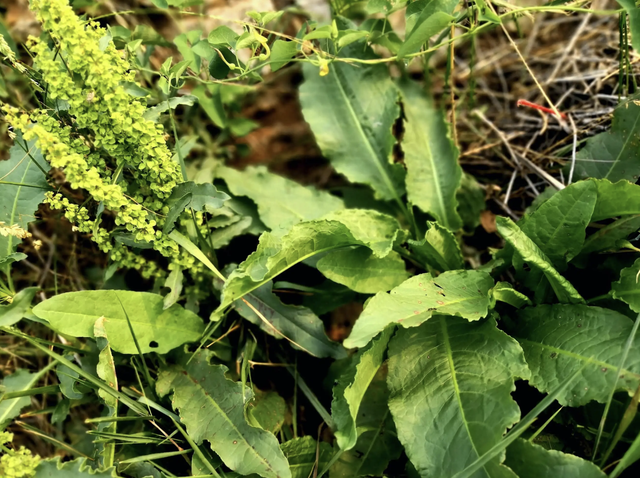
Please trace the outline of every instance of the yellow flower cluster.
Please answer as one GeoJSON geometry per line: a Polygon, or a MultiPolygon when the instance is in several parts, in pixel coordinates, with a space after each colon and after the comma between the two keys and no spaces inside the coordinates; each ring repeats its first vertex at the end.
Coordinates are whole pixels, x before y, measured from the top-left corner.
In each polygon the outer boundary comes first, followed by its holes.
{"type": "MultiPolygon", "coordinates": [[[[162,234],[161,229],[169,209],[166,202],[176,184],[182,182],[181,172],[166,144],[162,126],[144,118],[146,106],[141,100],[130,95],[123,85],[134,80],[135,72],[130,71],[130,65],[110,40],[107,31],[94,22],[85,23],[75,15],[67,0],[31,0],[31,7],[53,43],[31,37],[28,44],[35,57],[34,66],[40,73],[46,86],[47,101],[62,105],[64,114],[57,118],[50,110],[40,109],[27,114],[8,106],[3,106],[7,121],[28,140],[35,139],[43,154],[53,167],[61,169],[72,188],[83,189],[106,210],[115,215],[115,224],[125,229],[135,241],[151,243],[165,257],[178,258],[178,245],[162,234]]],[[[80,232],[89,233],[103,251],[108,252],[116,247],[110,233],[100,226],[101,214],[92,217],[89,209],[71,203],[60,194],[48,193],[46,199],[52,208],[61,210],[80,232]]],[[[140,264],[118,246],[118,251],[112,258],[128,259],[129,265],[140,264]]],[[[0,50],[5,53],[0,42],[0,50]]]]}

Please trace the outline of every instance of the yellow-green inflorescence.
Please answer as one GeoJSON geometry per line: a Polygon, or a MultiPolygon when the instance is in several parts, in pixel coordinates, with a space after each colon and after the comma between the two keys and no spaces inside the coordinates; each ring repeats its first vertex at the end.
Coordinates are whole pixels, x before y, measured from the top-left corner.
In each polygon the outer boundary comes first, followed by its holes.
{"type": "MultiPolygon", "coordinates": [[[[135,72],[130,70],[130,64],[109,39],[107,31],[94,22],[84,22],[75,15],[67,0],[31,0],[31,8],[52,40],[52,47],[45,41],[31,37],[28,44],[35,57],[34,68],[42,74],[48,97],[67,107],[64,117],[72,118],[65,124],[53,115],[54,111],[36,110],[27,114],[9,106],[3,106],[7,121],[28,140],[34,139],[51,166],[63,170],[72,188],[83,189],[115,216],[115,225],[124,227],[136,241],[152,243],[153,247],[164,256],[186,268],[193,263],[188,255],[180,253],[178,245],[160,231],[169,210],[166,201],[176,184],[183,181],[180,170],[166,144],[163,127],[145,118],[146,104],[128,93],[122,84],[135,81],[135,72]]],[[[112,259],[124,266],[146,269],[148,276],[161,274],[143,258],[137,258],[123,245],[115,242],[109,232],[100,226],[101,217],[92,217],[88,208],[75,205],[58,193],[47,193],[46,202],[54,209],[60,209],[79,231],[90,235],[104,252],[110,252],[112,259]]]]}
{"type": "Polygon", "coordinates": [[[40,458],[31,454],[31,452],[24,447],[19,447],[21,449],[13,450],[6,447],[13,439],[13,434],[6,432],[0,432],[0,446],[4,452],[0,458],[0,477],[7,478],[30,478],[35,475],[35,471],[40,461],[40,458]]]}

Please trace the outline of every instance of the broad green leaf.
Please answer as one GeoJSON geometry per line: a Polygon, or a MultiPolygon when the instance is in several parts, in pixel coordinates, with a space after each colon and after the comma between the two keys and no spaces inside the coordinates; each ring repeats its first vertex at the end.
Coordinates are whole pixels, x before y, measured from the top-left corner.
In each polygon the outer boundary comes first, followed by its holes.
{"type": "Polygon", "coordinates": [[[285,420],[286,404],[283,398],[276,392],[269,391],[265,392],[256,389],[254,399],[249,404],[247,410],[247,417],[259,427],[272,433],[278,433],[285,420]]]}
{"type": "Polygon", "coordinates": [[[200,73],[201,61],[199,56],[195,54],[193,50],[192,51],[193,44],[197,42],[202,32],[199,30],[194,30],[186,34],[181,34],[175,37],[173,41],[185,61],[190,61],[190,67],[198,74],[200,73]],[[189,39],[190,34],[198,34],[193,36],[189,39]]]}
{"type": "Polygon", "coordinates": [[[215,84],[213,85],[202,85],[198,86],[192,90],[192,94],[198,98],[198,102],[207,115],[216,126],[223,129],[226,127],[228,122],[222,101],[220,89],[220,85],[215,84]]]}
{"type": "Polygon", "coordinates": [[[364,210],[343,210],[332,213],[323,219],[296,224],[285,236],[278,237],[270,233],[262,234],[257,250],[248,257],[229,277],[225,285],[220,310],[269,281],[282,272],[296,264],[317,254],[342,247],[360,245],[369,247],[377,257],[384,257],[390,252],[395,242],[404,240],[405,233],[399,227],[397,221],[389,216],[374,211],[364,210]]]}
{"type": "Polygon", "coordinates": [[[179,413],[182,421],[185,425],[190,436],[198,445],[206,439],[215,453],[220,456],[225,465],[241,474],[255,473],[265,478],[290,478],[291,474],[287,461],[280,449],[274,435],[264,430],[250,426],[245,419],[245,408],[252,395],[251,390],[238,382],[233,382],[225,378],[226,366],[209,364],[212,354],[208,351],[200,351],[189,359],[186,355],[180,364],[173,365],[161,371],[157,383],[158,395],[163,396],[173,391],[172,405],[179,413]]]}
{"type": "MultiPolygon", "coordinates": [[[[45,191],[49,189],[44,171],[48,171],[50,167],[35,144],[35,140],[27,143],[22,139],[22,134],[18,133],[14,143],[9,152],[11,157],[5,161],[0,161],[0,178],[4,183],[0,185],[0,222],[0,226],[10,227],[16,225],[24,230],[28,230],[28,224],[35,219],[35,212],[44,198],[45,191]]],[[[0,261],[16,252],[20,239],[10,235],[6,236],[0,234],[0,261]]]]}
{"type": "Polygon", "coordinates": [[[458,151],[452,140],[442,111],[435,108],[432,101],[418,85],[411,81],[405,80],[398,83],[404,105],[405,131],[402,142],[405,163],[407,168],[406,185],[409,202],[432,216],[443,226],[453,231],[462,228],[462,221],[457,211],[457,203],[456,193],[461,184],[462,170],[458,163],[458,151]]]}
{"type": "Polygon", "coordinates": [[[507,448],[505,464],[515,472],[519,478],[604,478],[607,476],[595,464],[576,456],[555,450],[549,450],[523,439],[519,438],[507,448]]]}
{"type": "Polygon", "coordinates": [[[383,291],[387,291],[399,285],[408,278],[409,274],[406,270],[404,261],[399,254],[393,251],[384,258],[378,258],[373,255],[371,250],[365,247],[356,247],[358,248],[341,249],[330,253],[322,257],[316,264],[319,271],[326,277],[335,282],[346,286],[359,293],[372,294],[383,291]]]}
{"type": "Polygon", "coordinates": [[[24,289],[14,296],[11,303],[7,305],[0,306],[0,326],[9,326],[14,324],[21,320],[25,315],[30,307],[34,297],[39,288],[37,287],[30,287],[25,289],[24,289]]]}
{"type": "Polygon", "coordinates": [[[365,345],[388,325],[397,322],[405,327],[415,327],[426,321],[436,314],[458,315],[470,321],[478,320],[486,316],[490,304],[489,291],[495,283],[488,273],[474,270],[462,271],[446,271],[437,277],[427,273],[414,276],[388,293],[378,293],[367,303],[364,310],[356,322],[350,335],[344,343],[347,348],[361,347],[365,345]]]}
{"type": "Polygon", "coordinates": [[[113,350],[127,354],[136,354],[137,350],[126,318],[125,311],[129,318],[133,331],[143,353],[155,352],[162,354],[185,343],[198,340],[204,329],[203,321],[198,316],[176,304],[164,311],[163,306],[163,297],[152,293],[114,290],[69,292],[55,296],[37,305],[33,310],[34,315],[47,321],[55,331],[75,337],[93,337],[95,321],[102,316],[106,318],[104,326],[113,350]]]}
{"type": "Polygon", "coordinates": [[[337,462],[331,467],[330,478],[353,478],[361,476],[382,476],[390,461],[397,459],[402,451],[402,446],[398,440],[396,430],[388,407],[389,391],[386,383],[387,373],[387,367],[383,365],[370,383],[360,404],[356,420],[356,429],[358,433],[358,439],[353,448],[341,454],[337,462]]]}
{"type": "Polygon", "coordinates": [[[555,304],[538,306],[519,311],[511,335],[520,342],[532,373],[530,383],[544,393],[550,391],[586,364],[582,372],[558,399],[562,405],[579,406],[594,400],[605,403],[618,373],[618,389],[632,392],[637,389],[640,377],[640,337],[636,337],[628,356],[624,370],[618,372],[617,369],[622,351],[633,326],[633,320],[612,310],[582,305],[555,304]]]}
{"type": "Polygon", "coordinates": [[[640,106],[631,101],[621,105],[615,110],[611,127],[606,131],[598,134],[587,139],[586,144],[576,155],[574,178],[581,179],[591,177],[599,179],[607,179],[613,182],[624,179],[635,182],[640,174],[640,106]]]}
{"type": "MultiPolygon", "coordinates": [[[[340,62],[332,62],[329,75],[319,77],[317,67],[309,63],[303,65],[305,80],[300,89],[300,99],[305,120],[309,123],[322,152],[330,160],[336,171],[345,175],[351,182],[368,184],[374,191],[377,199],[400,201],[404,193],[404,170],[400,164],[394,164],[390,155],[393,143],[392,127],[399,114],[396,90],[385,65],[357,65],[340,62]]],[[[369,59],[376,58],[371,49],[358,42],[342,49],[341,56],[369,59]]]]}
{"type": "Polygon", "coordinates": [[[556,295],[561,302],[576,303],[583,303],[584,300],[569,281],[566,279],[554,268],[549,259],[527,235],[510,219],[502,217],[497,217],[496,222],[499,233],[510,246],[513,247],[523,262],[541,271],[549,282],[556,295]]]}
{"type": "Polygon", "coordinates": [[[526,220],[520,229],[532,240],[551,262],[554,267],[561,270],[565,268],[567,262],[579,253],[585,240],[585,231],[590,221],[596,203],[597,195],[596,185],[591,181],[580,181],[569,186],[555,194],[541,205],[532,213],[526,216],[526,220]]]}
{"type": "Polygon", "coordinates": [[[161,114],[182,105],[185,106],[191,106],[197,102],[197,97],[192,95],[184,95],[186,96],[174,97],[161,102],[156,106],[147,109],[143,115],[145,119],[155,122],[159,120],[161,114]]]}
{"type": "Polygon", "coordinates": [[[257,205],[261,220],[273,231],[285,231],[300,222],[317,219],[333,211],[344,209],[344,205],[341,199],[326,192],[318,190],[312,187],[306,187],[284,177],[271,173],[263,166],[256,166],[240,171],[228,167],[220,166],[215,171],[216,177],[222,178],[233,195],[250,197],[257,205]]]}
{"type": "Polygon", "coordinates": [[[408,240],[409,248],[422,263],[438,271],[443,272],[449,270],[461,269],[465,266],[459,244],[454,234],[446,228],[435,222],[427,222],[428,228],[424,239],[420,241],[408,240]]]}
{"type": "Polygon", "coordinates": [[[367,348],[361,350],[352,358],[349,367],[343,372],[333,390],[333,399],[331,409],[335,427],[334,433],[339,447],[343,452],[355,447],[358,437],[356,422],[360,407],[369,386],[378,372],[385,358],[388,343],[394,331],[394,327],[389,327],[382,332],[379,337],[373,340],[367,348]]]}
{"type": "Polygon", "coordinates": [[[493,302],[500,301],[512,305],[513,307],[520,308],[528,305],[532,305],[531,300],[525,295],[516,290],[508,282],[499,282],[489,291],[493,302]]]}
{"type": "Polygon", "coordinates": [[[332,455],[330,445],[325,442],[317,442],[312,436],[307,436],[300,438],[295,438],[286,442],[281,444],[281,448],[289,463],[291,470],[291,478],[310,478],[315,467],[318,462],[317,470],[321,471],[330,460],[332,455]]]}
{"type": "Polygon", "coordinates": [[[174,266],[174,269],[170,272],[163,286],[170,289],[170,292],[165,296],[163,304],[163,309],[167,309],[176,303],[178,300],[182,291],[184,275],[183,276],[182,269],[178,266],[174,266]]]}
{"type": "Polygon", "coordinates": [[[8,266],[15,262],[18,262],[23,260],[27,258],[28,257],[26,254],[22,253],[16,253],[18,252],[7,255],[3,258],[0,258],[0,270],[4,269],[8,266]]]}
{"type": "Polygon", "coordinates": [[[459,2],[458,0],[425,0],[427,1],[418,2],[410,8],[407,8],[407,33],[405,41],[400,49],[397,56],[401,58],[409,54],[417,52],[423,44],[427,42],[432,36],[441,32],[450,23],[453,18],[451,15],[459,2]]]}
{"type": "MultiPolygon", "coordinates": [[[[461,318],[438,315],[418,328],[399,329],[389,344],[389,372],[387,380],[391,394],[389,404],[400,438],[409,458],[422,477],[451,477],[473,462],[501,440],[507,429],[520,419],[520,410],[510,394],[515,389],[514,380],[518,378],[528,378],[529,372],[522,350],[516,341],[497,328],[494,318],[472,323],[461,318]]],[[[489,461],[475,477],[517,478],[515,474],[501,464],[502,457],[498,456],[489,461]]]]}
{"type": "Polygon", "coordinates": [[[180,199],[187,195],[190,195],[190,201],[187,206],[197,211],[205,211],[210,212],[223,206],[224,202],[230,199],[229,195],[221,191],[219,191],[210,183],[197,184],[191,181],[178,184],[173,190],[170,198],[170,202],[180,199]]]}
{"type": "Polygon", "coordinates": [[[246,233],[249,233],[253,223],[253,218],[246,216],[240,218],[235,222],[225,227],[216,229],[209,234],[208,241],[213,249],[216,250],[229,244],[233,238],[246,233]]]}
{"type": "Polygon", "coordinates": [[[637,259],[632,266],[622,269],[619,281],[612,283],[612,293],[613,297],[627,303],[633,311],[640,313],[640,286],[639,282],[640,276],[640,259],[637,259]]]}
{"type": "Polygon", "coordinates": [[[270,281],[245,296],[245,300],[261,313],[270,325],[265,324],[247,304],[242,301],[235,302],[235,307],[240,315],[258,326],[265,332],[279,339],[288,338],[293,347],[317,357],[326,357],[341,358],[346,355],[343,347],[339,344],[330,340],[326,335],[323,322],[308,308],[299,306],[284,304],[272,291],[272,283],[270,281]]]}
{"type": "Polygon", "coordinates": [[[209,43],[216,46],[224,46],[232,48],[235,48],[236,39],[240,36],[228,27],[223,25],[216,28],[209,33],[208,38],[209,43]]]}
{"type": "MultiPolygon", "coordinates": [[[[41,375],[34,373],[30,373],[23,369],[18,369],[12,374],[7,376],[2,380],[0,392],[16,392],[31,389],[34,385],[41,375]]],[[[15,398],[6,400],[2,400],[2,393],[0,393],[0,431],[4,430],[14,418],[18,416],[23,408],[31,404],[31,400],[29,396],[15,398]]]]}
{"type": "Polygon", "coordinates": [[[583,257],[592,253],[618,249],[617,243],[640,229],[640,214],[638,215],[624,216],[613,222],[598,230],[587,238],[580,253],[583,257]]]}
{"type": "Polygon", "coordinates": [[[486,207],[485,194],[484,190],[472,175],[463,173],[460,187],[457,192],[456,196],[458,203],[458,213],[462,219],[465,230],[470,231],[474,231],[480,224],[480,217],[481,213],[486,207]]]}
{"type": "Polygon", "coordinates": [[[287,41],[278,39],[274,43],[271,49],[270,65],[272,72],[276,72],[288,63],[298,52],[298,43],[291,41],[287,41]]]}
{"type": "Polygon", "coordinates": [[[90,477],[101,478],[117,478],[116,468],[112,467],[105,470],[97,471],[92,468],[90,463],[87,459],[81,458],[68,462],[62,463],[60,457],[50,459],[42,460],[36,469],[36,474],[31,478],[86,478],[90,477]]]}
{"type": "Polygon", "coordinates": [[[597,202],[592,217],[592,221],[598,221],[615,217],[640,214],[640,186],[632,183],[626,180],[621,180],[615,183],[606,180],[591,180],[596,184],[598,197],[597,202]]]}

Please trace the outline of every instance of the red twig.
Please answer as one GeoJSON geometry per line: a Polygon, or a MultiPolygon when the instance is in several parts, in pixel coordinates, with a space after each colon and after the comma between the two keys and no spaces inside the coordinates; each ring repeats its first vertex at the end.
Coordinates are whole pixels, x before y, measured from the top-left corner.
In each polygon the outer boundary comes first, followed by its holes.
{"type": "MultiPolygon", "coordinates": [[[[533,103],[523,99],[519,99],[517,102],[517,106],[524,106],[539,110],[552,115],[556,115],[556,114],[552,109],[533,103]]],[[[566,119],[567,118],[566,114],[562,113],[558,113],[562,119],[566,119]]]]}

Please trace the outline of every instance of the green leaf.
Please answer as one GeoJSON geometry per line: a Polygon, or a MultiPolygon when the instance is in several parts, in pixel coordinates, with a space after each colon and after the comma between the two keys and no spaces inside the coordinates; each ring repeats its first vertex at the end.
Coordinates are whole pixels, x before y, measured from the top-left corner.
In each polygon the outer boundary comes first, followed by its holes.
{"type": "Polygon", "coordinates": [[[308,308],[293,305],[283,304],[280,300],[272,291],[271,280],[246,296],[245,300],[261,313],[271,325],[265,324],[247,304],[242,301],[237,301],[234,306],[240,315],[258,326],[265,332],[279,339],[287,338],[291,341],[293,347],[304,351],[316,357],[324,357],[343,358],[346,354],[344,348],[339,344],[330,340],[326,335],[323,322],[308,308]]]}
{"type": "Polygon", "coordinates": [[[160,102],[157,106],[147,109],[143,115],[143,118],[155,122],[159,120],[161,114],[177,107],[181,105],[187,106],[191,106],[197,102],[197,97],[192,95],[186,95],[178,97],[174,97],[164,101],[160,102]]]}
{"type": "Polygon", "coordinates": [[[298,43],[291,41],[279,40],[275,41],[271,49],[270,65],[272,72],[276,72],[288,63],[298,52],[298,43]]]}
{"type": "MultiPolygon", "coordinates": [[[[389,404],[398,432],[398,436],[417,471],[424,477],[452,477],[500,441],[507,429],[520,419],[520,410],[511,396],[516,378],[528,378],[529,372],[522,350],[516,341],[497,328],[494,318],[472,324],[463,319],[438,315],[418,328],[400,329],[389,344],[389,372],[387,380],[391,394],[389,404]]],[[[488,462],[479,477],[517,477],[509,469],[501,465],[502,457],[497,456],[488,462]]]]}
{"type": "Polygon", "coordinates": [[[210,61],[209,66],[209,74],[216,79],[226,79],[231,69],[230,65],[235,65],[242,66],[240,65],[236,56],[228,47],[221,46],[216,49],[216,53],[210,61]]]}
{"type": "Polygon", "coordinates": [[[170,289],[170,292],[165,296],[163,304],[163,309],[165,310],[169,308],[177,302],[179,298],[183,288],[183,283],[184,277],[182,270],[179,266],[175,266],[175,268],[170,272],[165,281],[164,286],[170,289]]]}
{"type": "Polygon", "coordinates": [[[200,73],[201,61],[199,56],[195,54],[192,48],[193,44],[198,40],[201,34],[201,30],[194,30],[186,34],[181,34],[175,37],[173,41],[185,61],[189,61],[191,66],[195,73],[200,73]],[[190,38],[191,34],[195,34],[190,38]]]}
{"type": "Polygon", "coordinates": [[[228,245],[232,239],[238,236],[249,232],[254,220],[250,217],[246,216],[226,227],[217,229],[209,234],[208,240],[212,248],[215,250],[228,245]]]}
{"type": "Polygon", "coordinates": [[[461,269],[465,266],[458,241],[453,233],[436,222],[427,222],[428,229],[423,240],[420,241],[408,240],[409,247],[416,257],[424,264],[438,271],[443,272],[448,270],[461,269]]]}
{"type": "Polygon", "coordinates": [[[356,445],[358,435],[356,427],[356,421],[360,407],[369,386],[378,372],[385,358],[388,343],[394,331],[394,327],[388,327],[377,338],[373,340],[367,348],[361,350],[352,358],[349,366],[342,374],[333,390],[332,415],[336,429],[334,431],[339,448],[345,452],[356,445]]]}
{"type": "Polygon", "coordinates": [[[250,426],[245,419],[245,407],[252,394],[251,390],[238,382],[233,382],[225,378],[226,366],[209,364],[212,353],[208,351],[200,351],[189,359],[186,355],[181,363],[162,370],[158,378],[157,386],[158,394],[163,396],[173,391],[173,408],[178,411],[190,437],[199,444],[206,440],[210,443],[211,449],[221,458],[225,465],[241,474],[255,473],[265,478],[290,478],[291,474],[287,461],[280,449],[274,435],[264,430],[250,426]]]}
{"type": "Polygon", "coordinates": [[[264,166],[250,167],[243,171],[221,166],[214,171],[216,176],[224,180],[232,194],[236,196],[246,196],[252,199],[257,205],[261,220],[273,231],[285,231],[289,229],[295,224],[305,221],[317,219],[333,211],[344,209],[344,204],[341,199],[326,192],[318,190],[312,187],[306,187],[286,178],[269,172],[264,166]]]}
{"type": "Polygon", "coordinates": [[[486,209],[485,194],[484,190],[472,175],[463,173],[461,185],[456,194],[458,205],[458,213],[462,219],[465,230],[470,231],[474,231],[480,224],[480,213],[486,209]]]}
{"type": "Polygon", "coordinates": [[[358,247],[351,249],[341,249],[330,253],[322,257],[316,264],[319,271],[326,277],[335,282],[346,286],[359,293],[372,294],[383,291],[387,291],[399,285],[409,277],[404,261],[399,254],[393,251],[384,258],[378,258],[373,255],[371,250],[365,247],[358,247]]]}
{"type": "Polygon", "coordinates": [[[626,180],[621,180],[615,183],[613,183],[608,180],[590,180],[596,183],[598,196],[597,201],[592,217],[592,221],[598,221],[615,217],[640,214],[640,186],[633,184],[626,180]]]}
{"type": "Polygon", "coordinates": [[[281,444],[281,448],[290,465],[292,478],[309,478],[312,474],[317,461],[318,464],[317,470],[322,470],[331,458],[331,448],[329,444],[325,442],[317,442],[312,436],[306,436],[301,438],[295,438],[286,442],[281,444]]]}
{"type": "Polygon", "coordinates": [[[27,258],[28,257],[26,254],[22,253],[13,253],[6,256],[4,258],[0,258],[0,269],[4,269],[7,266],[11,265],[12,263],[21,261],[27,258]]]}
{"type": "Polygon", "coordinates": [[[637,259],[632,266],[622,269],[619,281],[612,283],[612,293],[613,297],[627,303],[633,311],[640,313],[640,285],[638,281],[640,277],[640,259],[637,259]]]}
{"type": "Polygon", "coordinates": [[[193,95],[198,98],[198,102],[207,115],[217,127],[224,128],[227,126],[227,118],[222,101],[220,89],[220,85],[200,85],[192,90],[193,95]]]}
{"type": "MultiPolygon", "coordinates": [[[[324,155],[330,160],[336,171],[346,176],[351,182],[370,185],[378,199],[401,201],[404,191],[404,168],[399,164],[394,164],[390,155],[393,143],[392,127],[399,114],[396,90],[385,65],[355,65],[342,62],[333,62],[329,75],[319,76],[317,67],[309,63],[304,64],[303,69],[305,80],[300,89],[300,98],[304,118],[309,124],[324,155]]],[[[340,56],[368,59],[376,58],[371,49],[358,42],[343,49],[340,56]]]]}
{"type": "Polygon", "coordinates": [[[360,404],[356,420],[356,429],[358,433],[358,439],[354,447],[346,452],[342,452],[337,462],[330,469],[330,478],[352,478],[362,476],[382,476],[391,461],[397,459],[402,452],[402,446],[398,440],[396,431],[388,405],[389,391],[386,383],[387,373],[387,367],[383,365],[370,383],[360,404]]]}
{"type": "Polygon", "coordinates": [[[405,41],[400,49],[398,53],[398,59],[418,51],[432,36],[441,32],[454,19],[451,15],[458,4],[458,0],[432,0],[428,1],[420,2],[412,8],[407,8],[407,33],[405,41]]]}
{"type": "Polygon", "coordinates": [[[606,476],[595,464],[573,455],[554,450],[549,450],[523,439],[519,438],[507,448],[505,464],[515,472],[519,478],[605,478],[606,476]]]}
{"type": "Polygon", "coordinates": [[[474,270],[466,271],[449,271],[435,277],[428,273],[418,275],[409,279],[389,293],[378,293],[367,303],[364,310],[356,322],[350,335],[344,343],[346,348],[363,347],[390,323],[399,323],[405,327],[415,327],[426,321],[436,314],[458,315],[470,321],[478,320],[487,315],[490,301],[488,292],[495,283],[488,273],[474,270]]]}
{"type": "Polygon", "coordinates": [[[130,319],[133,331],[143,353],[155,352],[162,354],[185,343],[198,340],[204,329],[202,321],[198,316],[176,304],[163,311],[163,297],[152,293],[115,290],[98,290],[65,293],[53,297],[37,305],[33,310],[34,315],[48,321],[53,330],[75,337],[94,337],[93,327],[97,319],[103,316],[106,318],[105,329],[110,341],[110,346],[117,352],[128,354],[136,354],[137,350],[127,322],[124,308],[130,319]]]}
{"type": "Polygon", "coordinates": [[[621,105],[615,110],[611,127],[607,131],[588,138],[584,147],[576,153],[574,177],[581,179],[591,177],[601,179],[607,179],[613,182],[623,179],[635,182],[640,174],[640,106],[636,105],[632,100],[621,105]]]}
{"type": "MultiPolygon", "coordinates": [[[[14,373],[5,377],[2,381],[0,391],[5,393],[22,391],[32,388],[40,377],[40,374],[34,373],[33,374],[23,369],[17,369],[14,373]]],[[[6,400],[2,400],[2,393],[0,393],[0,431],[5,429],[14,418],[18,416],[23,408],[31,405],[31,400],[29,396],[20,397],[6,400]]]]}
{"type": "Polygon", "coordinates": [[[625,239],[631,234],[637,232],[640,228],[640,215],[633,215],[629,216],[624,216],[600,229],[599,229],[585,240],[582,250],[580,251],[580,255],[585,256],[589,254],[609,250],[614,250],[618,249],[617,245],[621,240],[625,239]]]}
{"type": "Polygon", "coordinates": [[[285,420],[286,404],[283,398],[276,392],[265,392],[255,389],[255,397],[249,404],[247,410],[247,416],[252,422],[256,426],[273,433],[278,433],[285,420]]]}
{"type": "Polygon", "coordinates": [[[592,181],[582,181],[573,184],[556,193],[527,217],[520,229],[532,240],[551,262],[555,268],[562,270],[566,267],[566,263],[579,253],[585,241],[586,228],[590,222],[597,198],[597,187],[592,181]]]}
{"type": "MultiPolygon", "coordinates": [[[[56,368],[56,372],[60,387],[61,393],[67,398],[71,400],[80,400],[84,395],[82,391],[78,389],[81,381],[79,373],[62,364],[58,364],[56,368]]],[[[66,359],[71,361],[74,360],[74,356],[70,354],[65,356],[66,359]]]]}
{"type": "Polygon", "coordinates": [[[519,311],[511,335],[520,342],[532,373],[530,384],[544,392],[549,392],[565,379],[586,364],[582,372],[557,400],[563,405],[580,406],[594,400],[605,403],[619,373],[618,389],[632,392],[637,389],[640,377],[640,337],[636,337],[628,356],[624,370],[617,372],[620,357],[633,326],[633,320],[612,310],[582,305],[555,304],[538,306],[519,311]]]}
{"type": "Polygon", "coordinates": [[[431,215],[445,227],[453,231],[462,227],[462,221],[457,211],[457,202],[456,193],[461,184],[462,170],[458,163],[458,151],[450,137],[449,130],[442,111],[435,108],[432,101],[416,83],[405,79],[398,84],[404,105],[405,129],[402,145],[407,172],[406,181],[407,192],[410,203],[431,215]]]}
{"type": "Polygon", "coordinates": [[[384,257],[391,252],[394,243],[404,240],[404,233],[395,219],[375,211],[363,210],[343,210],[334,212],[323,219],[300,223],[292,227],[286,235],[279,237],[269,233],[262,233],[257,250],[248,257],[229,277],[223,290],[223,300],[218,310],[225,308],[236,300],[251,292],[294,265],[317,254],[342,247],[360,245],[369,247],[377,257],[384,257]]]}
{"type": "Polygon", "coordinates": [[[85,478],[89,477],[104,478],[117,478],[116,468],[112,467],[105,470],[97,471],[93,469],[87,459],[81,458],[68,462],[62,463],[60,457],[43,460],[39,463],[33,478],[85,478]]]}
{"type": "Polygon", "coordinates": [[[499,282],[489,291],[493,302],[500,301],[511,305],[517,308],[521,308],[527,305],[532,305],[531,300],[525,295],[517,291],[507,282],[499,282]]]}
{"type": "Polygon", "coordinates": [[[167,204],[171,207],[164,224],[163,231],[166,235],[173,230],[176,221],[184,210],[189,207],[196,211],[204,211],[211,212],[223,206],[224,202],[230,199],[230,196],[223,192],[217,190],[213,184],[209,183],[205,183],[197,184],[192,181],[179,184],[174,188],[167,204]]]}
{"type": "Polygon", "coordinates": [[[515,249],[516,253],[520,256],[521,260],[542,272],[550,284],[556,295],[561,302],[576,303],[583,303],[584,300],[568,280],[563,277],[553,266],[548,258],[528,236],[510,219],[502,217],[497,217],[496,222],[499,233],[509,245],[515,249]]]}
{"type": "MultiPolygon", "coordinates": [[[[0,162],[0,177],[2,181],[25,185],[31,185],[35,187],[0,184],[0,221],[6,227],[17,225],[22,229],[27,230],[29,223],[35,220],[35,212],[40,204],[44,199],[45,190],[49,189],[44,171],[48,171],[50,167],[35,144],[35,140],[26,143],[18,132],[14,144],[9,151],[10,155],[8,160],[0,162]]],[[[6,236],[0,235],[0,261],[10,256],[15,252],[20,239],[10,235],[6,236]]]]}
{"type": "Polygon", "coordinates": [[[478,20],[497,24],[501,24],[501,19],[492,9],[487,7],[487,4],[485,0],[476,0],[476,3],[479,9],[478,14],[478,20]]]}
{"type": "Polygon", "coordinates": [[[209,43],[216,46],[225,46],[231,48],[235,48],[235,43],[239,35],[232,30],[228,26],[223,25],[216,28],[209,33],[208,38],[209,43]]]}
{"type": "Polygon", "coordinates": [[[25,289],[24,289],[14,296],[11,303],[5,306],[0,306],[0,326],[9,326],[14,324],[21,320],[26,314],[30,307],[34,297],[39,288],[37,287],[30,287],[25,289]]]}

